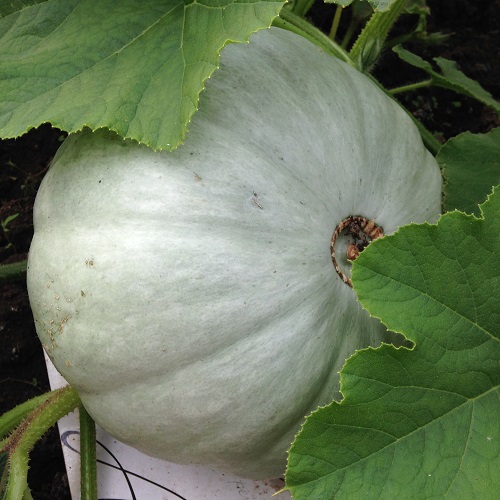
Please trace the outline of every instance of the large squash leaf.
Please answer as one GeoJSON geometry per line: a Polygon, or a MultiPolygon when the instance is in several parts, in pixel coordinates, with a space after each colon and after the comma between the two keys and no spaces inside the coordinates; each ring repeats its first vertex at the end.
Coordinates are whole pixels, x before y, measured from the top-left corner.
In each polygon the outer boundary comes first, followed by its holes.
{"type": "Polygon", "coordinates": [[[157,149],[172,149],[182,141],[189,121],[197,107],[198,97],[205,81],[217,67],[220,51],[227,42],[245,42],[252,32],[269,26],[283,5],[283,0],[120,0],[49,0],[23,9],[0,19],[0,136],[5,138],[18,136],[46,121],[70,133],[87,126],[93,129],[107,127],[125,137],[135,139],[157,149]]]}
{"type": "Polygon", "coordinates": [[[474,134],[466,132],[447,141],[440,150],[436,158],[442,169],[446,182],[444,195],[444,210],[449,211],[456,209],[479,216],[480,212],[478,204],[484,201],[494,185],[500,184],[500,126],[486,134],[474,134]]]}
{"type": "Polygon", "coordinates": [[[12,13],[23,9],[35,4],[40,3],[47,1],[48,0],[10,0],[9,2],[5,2],[0,4],[0,17],[6,16],[12,13]]]}
{"type": "Polygon", "coordinates": [[[500,188],[481,206],[482,219],[456,211],[445,214],[436,225],[411,225],[400,229],[396,234],[374,242],[353,265],[353,282],[361,304],[373,315],[381,318],[389,329],[402,333],[416,344],[413,349],[384,346],[357,352],[346,364],[341,374],[343,401],[318,410],[308,418],[290,451],[286,485],[296,499],[350,499],[354,498],[387,499],[403,498],[420,499],[495,499],[500,489],[500,278],[500,188]]]}

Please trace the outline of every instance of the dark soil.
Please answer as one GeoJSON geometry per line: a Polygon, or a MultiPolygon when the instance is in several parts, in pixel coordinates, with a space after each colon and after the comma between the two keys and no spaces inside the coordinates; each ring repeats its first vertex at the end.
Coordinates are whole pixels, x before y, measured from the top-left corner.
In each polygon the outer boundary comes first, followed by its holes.
{"type": "MultiPolygon", "coordinates": [[[[404,45],[429,60],[437,56],[455,60],[463,72],[480,82],[496,99],[500,98],[500,1],[434,0],[429,2],[432,12],[427,31],[449,34],[449,38],[440,45],[430,46],[414,43],[404,45]]],[[[11,263],[26,259],[32,234],[32,207],[35,194],[48,165],[64,135],[48,126],[43,126],[18,139],[0,141],[0,263],[11,263]]],[[[42,351],[34,329],[23,277],[16,282],[0,285],[0,414],[25,400],[48,390],[48,383],[42,351]]],[[[425,89],[405,96],[402,101],[428,128],[444,140],[464,131],[485,132],[499,125],[498,117],[487,108],[471,99],[441,89],[425,89]]],[[[35,500],[40,499],[60,500],[70,498],[58,436],[55,428],[38,444],[32,455],[29,480],[35,500]]],[[[425,75],[401,63],[395,55],[387,53],[376,69],[376,76],[389,88],[425,79],[425,75]]],[[[315,22],[329,26],[334,10],[331,5],[312,10],[315,22]]],[[[398,23],[396,31],[404,32],[415,23],[415,17],[405,16],[398,23]]]]}

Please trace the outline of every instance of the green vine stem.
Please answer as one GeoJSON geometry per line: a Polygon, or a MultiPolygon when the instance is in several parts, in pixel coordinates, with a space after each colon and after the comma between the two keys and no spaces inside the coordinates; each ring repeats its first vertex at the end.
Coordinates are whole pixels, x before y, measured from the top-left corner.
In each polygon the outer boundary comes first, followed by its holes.
{"type": "MultiPolygon", "coordinates": [[[[16,407],[0,416],[0,438],[4,438],[6,436],[25,418],[32,412],[49,398],[54,393],[48,392],[38,396],[37,396],[17,406],[16,407]]],[[[4,441],[0,441],[0,449],[2,449],[9,439],[5,439],[4,441]]]]}
{"type": "Polygon", "coordinates": [[[78,394],[72,387],[67,386],[47,394],[47,398],[21,421],[19,425],[2,444],[1,453],[8,453],[8,471],[9,475],[4,498],[8,500],[18,500],[30,497],[27,481],[29,454],[34,445],[45,433],[51,427],[61,418],[77,407],[81,403],[78,394]]]}
{"type": "Polygon", "coordinates": [[[393,88],[388,91],[390,94],[394,95],[400,93],[412,91],[432,86],[434,83],[432,79],[428,79],[428,80],[393,88]]]}
{"type": "Polygon", "coordinates": [[[11,282],[22,281],[25,279],[27,267],[27,261],[18,262],[9,264],[0,264],[0,284],[11,282]]]}
{"type": "Polygon", "coordinates": [[[310,9],[313,4],[315,0],[297,0],[291,4],[290,8],[297,16],[304,17],[310,9]]]}
{"type": "Polygon", "coordinates": [[[308,39],[324,50],[326,52],[351,65],[354,65],[348,53],[339,45],[307,21],[293,13],[290,9],[285,7],[281,9],[279,17],[275,18],[273,22],[273,25],[296,33],[308,39]]]}
{"type": "Polygon", "coordinates": [[[350,51],[350,57],[360,71],[367,72],[371,69],[378,59],[389,32],[407,4],[407,0],[396,0],[389,10],[382,12],[375,12],[370,19],[360,34],[350,51]]]}
{"type": "Polygon", "coordinates": [[[81,498],[87,500],[97,500],[97,482],[96,459],[96,432],[95,423],[81,403],[79,409],[80,437],[80,470],[81,498]]]}
{"type": "Polygon", "coordinates": [[[341,16],[343,11],[343,7],[339,5],[338,5],[335,11],[335,12],[332,24],[330,31],[329,36],[330,39],[335,40],[336,38],[337,32],[340,22],[341,16]]]}

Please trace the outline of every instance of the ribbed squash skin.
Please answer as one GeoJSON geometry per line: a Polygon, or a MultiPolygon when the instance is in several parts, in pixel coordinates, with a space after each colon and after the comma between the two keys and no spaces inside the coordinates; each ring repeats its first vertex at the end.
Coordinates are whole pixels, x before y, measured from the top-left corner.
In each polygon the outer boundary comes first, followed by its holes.
{"type": "Polygon", "coordinates": [[[251,478],[275,477],[285,472],[286,452],[305,415],[339,395],[339,372],[346,358],[357,349],[381,343],[385,329],[361,309],[352,290],[336,274],[330,257],[330,240],[336,225],[346,216],[359,214],[374,219],[389,234],[408,222],[434,221],[441,210],[441,176],[435,161],[422,144],[416,128],[403,111],[359,72],[323,53],[305,39],[276,28],[253,34],[249,44],[228,46],[222,53],[220,68],[208,82],[185,144],[173,152],[156,152],[105,131],[79,133],[69,137],[61,147],[40,188],[34,211],[35,234],[29,256],[28,287],[38,334],[46,350],[60,372],[77,389],[91,416],[113,436],[151,455],[181,463],[200,463],[251,478]]]}

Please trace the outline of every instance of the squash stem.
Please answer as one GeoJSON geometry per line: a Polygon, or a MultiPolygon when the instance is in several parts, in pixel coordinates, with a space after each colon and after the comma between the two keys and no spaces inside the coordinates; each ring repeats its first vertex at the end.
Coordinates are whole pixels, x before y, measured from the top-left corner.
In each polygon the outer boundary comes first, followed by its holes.
{"type": "Polygon", "coordinates": [[[318,29],[302,18],[298,16],[286,8],[282,8],[279,16],[273,20],[273,26],[288,30],[300,35],[309,40],[321,48],[326,52],[351,65],[353,65],[352,61],[348,53],[341,47],[318,29]]]}
{"type": "Polygon", "coordinates": [[[342,232],[350,239],[350,243],[347,248],[347,260],[354,261],[357,257],[371,241],[383,237],[384,235],[383,229],[372,220],[368,219],[363,216],[357,215],[355,216],[349,216],[341,221],[336,227],[331,240],[331,254],[332,262],[336,272],[345,284],[352,288],[352,281],[342,270],[339,265],[336,256],[336,243],[339,236],[342,232]]]}
{"type": "Polygon", "coordinates": [[[82,404],[79,404],[80,437],[81,491],[81,500],[97,500],[97,481],[96,458],[96,430],[94,422],[82,404]]]}
{"type": "Polygon", "coordinates": [[[388,92],[392,95],[394,95],[400,93],[412,91],[417,90],[421,88],[424,88],[429,87],[433,85],[433,81],[432,79],[428,79],[428,80],[423,81],[398,87],[392,88],[394,89],[389,89],[388,92]]]}
{"type": "Polygon", "coordinates": [[[340,22],[341,16],[343,11],[343,7],[339,5],[338,5],[336,9],[331,29],[329,35],[330,40],[335,40],[340,22]]]}
{"type": "Polygon", "coordinates": [[[54,392],[48,392],[35,397],[17,406],[16,407],[0,416],[0,438],[2,438],[10,433],[26,417],[49,398],[54,392]]]}
{"type": "Polygon", "coordinates": [[[48,397],[21,421],[19,425],[4,443],[0,452],[8,453],[8,477],[4,499],[9,500],[17,500],[30,497],[27,481],[29,454],[34,445],[45,433],[51,427],[62,417],[77,407],[80,401],[77,393],[70,385],[50,393],[48,397]]]}
{"type": "Polygon", "coordinates": [[[293,13],[297,15],[297,16],[304,17],[310,9],[313,4],[315,0],[297,0],[297,1],[292,4],[291,3],[290,9],[293,13]]]}

